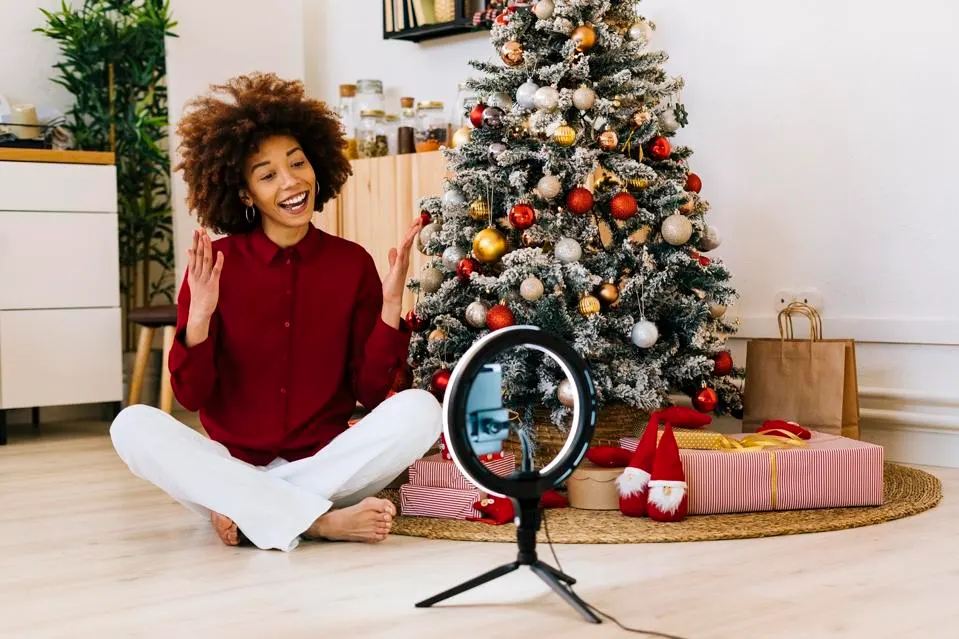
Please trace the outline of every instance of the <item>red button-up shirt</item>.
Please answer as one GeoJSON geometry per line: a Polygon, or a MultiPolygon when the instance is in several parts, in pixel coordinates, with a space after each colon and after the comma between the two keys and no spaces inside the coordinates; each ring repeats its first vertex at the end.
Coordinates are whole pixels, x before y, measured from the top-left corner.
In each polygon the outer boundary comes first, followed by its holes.
{"type": "Polygon", "coordinates": [[[311,226],[305,238],[291,248],[281,249],[260,230],[215,240],[213,249],[224,253],[219,299],[207,339],[191,348],[184,346],[191,294],[185,278],[179,294],[176,336],[169,359],[173,390],[178,401],[187,409],[197,411],[210,438],[225,445],[233,456],[256,465],[266,465],[278,457],[291,461],[312,455],[345,430],[358,402],[371,410],[388,396],[397,369],[407,357],[410,333],[404,321],[398,330],[382,321],[382,284],[371,255],[361,246],[311,226]]]}

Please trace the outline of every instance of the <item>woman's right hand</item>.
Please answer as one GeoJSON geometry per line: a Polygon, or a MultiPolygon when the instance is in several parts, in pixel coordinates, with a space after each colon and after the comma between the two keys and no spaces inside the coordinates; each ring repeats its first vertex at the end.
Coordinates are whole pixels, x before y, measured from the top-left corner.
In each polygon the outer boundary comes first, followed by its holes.
{"type": "Polygon", "coordinates": [[[195,229],[193,237],[193,246],[188,251],[189,260],[188,264],[187,279],[190,292],[190,304],[187,331],[187,347],[206,340],[208,333],[210,320],[217,306],[219,295],[219,283],[224,261],[223,251],[218,252],[214,263],[212,243],[205,229],[195,229]]]}

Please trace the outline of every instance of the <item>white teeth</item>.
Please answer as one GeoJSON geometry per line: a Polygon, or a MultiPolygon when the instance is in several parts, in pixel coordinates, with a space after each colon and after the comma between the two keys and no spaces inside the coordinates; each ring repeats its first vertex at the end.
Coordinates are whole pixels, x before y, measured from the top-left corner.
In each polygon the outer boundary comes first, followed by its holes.
{"type": "Polygon", "coordinates": [[[288,199],[281,202],[281,206],[287,207],[294,208],[304,203],[308,194],[303,193],[299,195],[288,199]]]}

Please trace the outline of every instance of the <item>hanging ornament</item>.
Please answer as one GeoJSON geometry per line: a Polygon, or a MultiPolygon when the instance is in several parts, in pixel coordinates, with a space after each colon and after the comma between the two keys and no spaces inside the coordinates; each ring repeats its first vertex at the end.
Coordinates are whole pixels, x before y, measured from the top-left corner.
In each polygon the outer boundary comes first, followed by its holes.
{"type": "Polygon", "coordinates": [[[582,215],[591,211],[594,205],[594,198],[592,193],[587,189],[583,187],[575,187],[567,196],[567,208],[572,214],[582,215]]]}
{"type": "Polygon", "coordinates": [[[716,303],[710,303],[709,306],[710,314],[713,319],[718,319],[722,318],[725,314],[727,309],[725,305],[720,304],[716,303]]]}
{"type": "Polygon", "coordinates": [[[677,212],[669,216],[663,221],[661,231],[664,239],[670,244],[674,246],[680,246],[686,243],[691,237],[693,230],[692,224],[688,218],[677,212]]]}
{"type": "Polygon", "coordinates": [[[436,328],[429,334],[428,339],[429,342],[440,342],[444,340],[448,337],[446,332],[441,328],[436,328]]]}
{"type": "Polygon", "coordinates": [[[676,132],[680,128],[681,124],[677,116],[675,109],[672,107],[661,113],[659,120],[660,127],[665,131],[672,133],[676,132]]]}
{"type": "Polygon", "coordinates": [[[610,208],[612,216],[618,220],[626,220],[634,216],[638,210],[638,205],[635,197],[632,194],[622,191],[613,197],[610,203],[610,208]]]}
{"type": "Polygon", "coordinates": [[[497,163],[499,159],[499,156],[506,152],[508,148],[506,144],[501,142],[495,142],[490,145],[489,152],[490,162],[497,163]]]}
{"type": "Polygon", "coordinates": [[[533,7],[532,11],[540,20],[548,20],[553,16],[554,10],[554,4],[552,0],[539,0],[533,7]]]}
{"type": "Polygon", "coordinates": [[[510,18],[510,13],[505,12],[496,16],[494,23],[495,25],[503,27],[508,26],[510,18]]]}
{"type": "Polygon", "coordinates": [[[520,284],[520,294],[523,299],[530,302],[535,302],[542,298],[544,291],[543,283],[537,278],[533,276],[529,276],[520,284]]]}
{"type": "Polygon", "coordinates": [[[679,208],[679,211],[685,215],[689,215],[695,211],[696,203],[695,197],[691,193],[690,195],[679,208]]]}
{"type": "Polygon", "coordinates": [[[570,408],[574,407],[575,403],[575,395],[573,387],[568,378],[564,378],[559,384],[557,388],[557,398],[561,405],[570,408]]]}
{"type": "Polygon", "coordinates": [[[556,143],[563,147],[569,147],[574,145],[576,141],[576,131],[567,124],[564,123],[555,130],[553,138],[556,143]]]}
{"type": "Polygon", "coordinates": [[[699,248],[704,251],[710,251],[714,250],[720,246],[721,242],[718,232],[715,227],[708,225],[704,228],[704,232],[699,241],[699,248]]]}
{"type": "Polygon", "coordinates": [[[638,348],[650,348],[658,342],[659,335],[658,328],[653,322],[643,319],[633,325],[631,332],[631,340],[638,348]]]}
{"type": "Polygon", "coordinates": [[[702,186],[702,180],[697,174],[693,173],[688,173],[685,188],[686,190],[691,192],[700,193],[702,186]]]}
{"type": "Polygon", "coordinates": [[[601,305],[599,299],[591,295],[586,294],[580,299],[579,306],[579,311],[582,316],[587,317],[597,314],[601,311],[601,305]]]}
{"type": "Polygon", "coordinates": [[[631,178],[626,181],[629,187],[636,190],[640,190],[648,188],[650,183],[648,179],[644,178],[631,178]]]}
{"type": "Polygon", "coordinates": [[[704,413],[712,412],[718,404],[718,397],[715,391],[703,383],[703,388],[692,398],[693,407],[698,411],[704,413]]]}
{"type": "Polygon", "coordinates": [[[450,370],[445,368],[435,371],[431,378],[430,390],[438,398],[442,398],[447,389],[451,374],[450,370]]]}
{"type": "Polygon", "coordinates": [[[598,291],[598,296],[600,300],[608,306],[612,306],[619,300],[620,294],[618,287],[613,282],[608,282],[601,285],[598,291]]]}
{"type": "Polygon", "coordinates": [[[496,92],[489,98],[489,106],[494,106],[506,111],[510,111],[513,105],[513,100],[510,95],[504,92],[496,92]]]}
{"type": "Polygon", "coordinates": [[[485,220],[489,218],[490,212],[489,207],[486,201],[482,199],[477,199],[470,205],[470,216],[475,220],[485,220]]]}
{"type": "Polygon", "coordinates": [[[652,158],[659,160],[665,160],[669,158],[671,153],[671,146],[669,140],[662,136],[657,136],[651,143],[649,147],[649,153],[652,158]]]}
{"type": "Polygon", "coordinates": [[[559,93],[557,89],[551,86],[545,86],[538,89],[534,95],[533,101],[536,108],[551,112],[557,108],[559,101],[559,93]]]}
{"type": "Polygon", "coordinates": [[[522,44],[516,41],[508,41],[503,46],[500,52],[502,60],[507,66],[514,67],[522,64],[525,52],[522,44]]]}
{"type": "Polygon", "coordinates": [[[486,324],[489,329],[493,331],[512,326],[515,322],[515,318],[511,310],[505,304],[498,304],[489,309],[486,316],[486,324]]]}
{"type": "Polygon", "coordinates": [[[472,131],[469,127],[464,126],[455,131],[452,138],[452,146],[455,150],[466,145],[471,141],[472,131]]]}
{"type": "Polygon", "coordinates": [[[636,127],[642,127],[648,124],[652,119],[652,114],[649,110],[645,109],[640,109],[633,114],[632,120],[636,127]]]}
{"type": "Polygon", "coordinates": [[[652,27],[646,20],[640,20],[631,26],[628,32],[630,39],[639,42],[648,43],[652,36],[652,27]]]}
{"type": "Polygon", "coordinates": [[[505,113],[501,108],[489,106],[485,109],[482,116],[482,122],[483,126],[496,130],[503,128],[505,113]]]}
{"type": "Polygon", "coordinates": [[[509,214],[509,219],[512,226],[519,230],[524,230],[529,228],[535,223],[536,217],[536,213],[534,208],[528,204],[524,203],[519,203],[512,208],[509,214]]]}
{"type": "Polygon", "coordinates": [[[554,253],[557,260],[562,263],[566,264],[576,262],[582,258],[582,249],[580,245],[576,240],[569,238],[561,238],[556,244],[554,248],[554,253]]]}
{"type": "Polygon", "coordinates": [[[440,270],[433,267],[430,267],[423,270],[420,277],[420,287],[422,291],[428,294],[434,293],[440,289],[444,280],[443,274],[440,270]]]}
{"type": "Polygon", "coordinates": [[[597,35],[595,29],[590,25],[583,25],[574,30],[571,38],[576,45],[576,51],[583,53],[592,49],[596,45],[597,35]]]}
{"type": "Polygon", "coordinates": [[[419,235],[419,241],[420,245],[419,248],[421,252],[425,253],[425,247],[428,245],[434,234],[440,231],[441,225],[436,222],[431,222],[422,228],[419,235]]]}
{"type": "Polygon", "coordinates": [[[559,194],[562,188],[562,183],[556,176],[550,175],[546,175],[540,179],[537,185],[537,189],[542,197],[547,200],[552,200],[559,194]]]}
{"type": "Polygon", "coordinates": [[[474,301],[465,309],[465,319],[470,325],[476,328],[481,328],[486,326],[486,320],[488,309],[486,305],[480,301],[474,301]]]}
{"type": "Polygon", "coordinates": [[[731,354],[727,351],[723,351],[716,354],[714,358],[714,369],[713,374],[720,377],[729,375],[733,370],[733,360],[731,354]]]}
{"type": "Polygon", "coordinates": [[[483,115],[487,107],[488,106],[480,102],[475,105],[471,110],[469,116],[470,121],[475,128],[480,128],[483,124],[483,115]]]}
{"type": "Polygon", "coordinates": [[[465,258],[467,254],[466,250],[458,246],[453,245],[448,247],[443,251],[442,258],[443,265],[450,271],[455,271],[461,261],[465,258]]]}
{"type": "Polygon", "coordinates": [[[421,211],[420,217],[421,225],[424,227],[431,222],[432,218],[429,212],[425,211],[421,211]]]}
{"type": "Polygon", "coordinates": [[[487,263],[495,262],[499,259],[507,252],[508,248],[506,237],[499,231],[493,228],[485,228],[477,233],[474,237],[473,242],[473,254],[480,262],[487,263]]]}
{"type": "Polygon", "coordinates": [[[527,109],[531,109],[535,107],[535,95],[541,87],[530,79],[517,89],[516,98],[517,103],[522,107],[527,109]]]}
{"type": "Polygon", "coordinates": [[[582,86],[575,90],[573,94],[573,103],[576,108],[582,111],[586,111],[592,108],[595,102],[596,94],[592,88],[586,86],[582,86]]]}
{"type": "Polygon", "coordinates": [[[607,130],[602,133],[599,138],[599,143],[602,148],[607,151],[612,151],[619,145],[619,138],[615,131],[607,130]]]}
{"type": "Polygon", "coordinates": [[[442,199],[445,206],[451,208],[463,205],[466,201],[465,197],[460,189],[452,188],[445,192],[442,199]]]}
{"type": "Polygon", "coordinates": [[[471,274],[479,269],[479,262],[474,258],[470,257],[466,257],[459,262],[456,268],[457,277],[462,281],[466,281],[470,280],[471,274]]]}
{"type": "Polygon", "coordinates": [[[408,325],[413,332],[419,332],[425,330],[429,323],[423,318],[417,315],[412,308],[407,314],[405,318],[408,325]]]}

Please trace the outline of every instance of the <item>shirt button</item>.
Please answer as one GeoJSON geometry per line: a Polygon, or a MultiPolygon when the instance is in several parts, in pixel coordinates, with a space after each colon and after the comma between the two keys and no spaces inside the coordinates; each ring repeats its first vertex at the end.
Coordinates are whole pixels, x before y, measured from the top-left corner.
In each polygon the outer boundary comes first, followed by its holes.
{"type": "Polygon", "coordinates": [[[281,388],[280,391],[281,394],[286,394],[286,388],[281,388]]]}
{"type": "Polygon", "coordinates": [[[286,263],[287,265],[291,264],[291,259],[289,258],[287,258],[286,263]]]}
{"type": "Polygon", "coordinates": [[[290,322],[288,321],[287,320],[284,324],[285,327],[288,328],[290,327],[290,322]]]}

